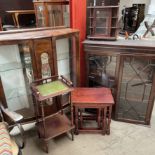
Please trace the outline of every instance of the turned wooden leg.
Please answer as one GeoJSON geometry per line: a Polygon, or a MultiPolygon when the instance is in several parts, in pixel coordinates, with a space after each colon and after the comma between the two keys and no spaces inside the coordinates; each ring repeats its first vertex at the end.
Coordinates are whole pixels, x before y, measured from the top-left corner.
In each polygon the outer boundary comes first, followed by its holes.
{"type": "Polygon", "coordinates": [[[72,141],[74,141],[74,129],[71,130],[72,141]]]}
{"type": "Polygon", "coordinates": [[[84,127],[83,126],[82,123],[83,125],[83,120],[82,113],[82,109],[80,109],[80,128],[84,127]]]}
{"type": "Polygon", "coordinates": [[[41,138],[39,131],[37,131],[39,139],[41,138]]]}
{"type": "Polygon", "coordinates": [[[78,109],[79,108],[75,107],[75,132],[78,136],[79,131],[78,130],[78,109]]]}
{"type": "Polygon", "coordinates": [[[48,141],[45,140],[44,143],[45,148],[44,146],[44,148],[46,153],[50,152],[49,151],[48,146],[48,141]]]}
{"type": "Polygon", "coordinates": [[[74,121],[74,109],[73,104],[71,100],[71,92],[69,95],[70,106],[71,114],[71,126],[73,126],[75,122],[74,121]]]}
{"type": "Polygon", "coordinates": [[[102,127],[101,126],[101,109],[97,109],[98,113],[97,116],[98,122],[97,120],[98,124],[98,128],[102,127]]]}
{"type": "Polygon", "coordinates": [[[102,129],[103,129],[102,132],[104,136],[106,133],[106,123],[107,125],[106,121],[107,107],[104,107],[103,112],[103,118],[102,129]]]}
{"type": "Polygon", "coordinates": [[[110,130],[111,118],[112,106],[109,106],[109,110],[108,115],[107,125],[106,134],[109,135],[110,135],[110,130]]]}

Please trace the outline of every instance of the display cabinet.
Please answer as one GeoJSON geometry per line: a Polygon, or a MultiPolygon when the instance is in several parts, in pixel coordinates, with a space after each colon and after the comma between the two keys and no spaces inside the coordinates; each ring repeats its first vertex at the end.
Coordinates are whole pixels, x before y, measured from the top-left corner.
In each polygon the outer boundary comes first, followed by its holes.
{"type": "Polygon", "coordinates": [[[33,1],[35,10],[37,26],[38,27],[53,26],[51,27],[60,26],[65,26],[69,27],[69,8],[67,6],[69,5],[69,1],[67,0],[35,0],[33,1]]]}
{"type": "MultiPolygon", "coordinates": [[[[34,116],[33,107],[33,102],[31,93],[30,89],[30,85],[33,80],[44,78],[54,75],[63,75],[72,81],[73,81],[74,86],[79,86],[80,82],[79,76],[80,78],[79,56],[79,31],[74,29],[64,28],[58,28],[60,29],[44,28],[22,30],[6,32],[1,32],[0,37],[0,78],[1,76],[0,85],[0,100],[2,100],[3,104],[11,110],[20,112],[24,117],[25,121],[31,120],[34,116]]],[[[46,107],[45,112],[51,113],[56,109],[55,103],[46,107]]],[[[68,101],[64,99],[64,104],[67,104],[68,101]]]]}
{"type": "Polygon", "coordinates": [[[89,28],[89,35],[86,37],[89,39],[93,39],[110,40],[116,40],[117,31],[118,27],[117,22],[118,24],[118,14],[119,4],[119,0],[112,1],[106,0],[101,0],[97,1],[93,0],[95,1],[88,1],[87,7],[88,11],[88,18],[89,28]]]}
{"type": "Polygon", "coordinates": [[[135,41],[131,40],[119,40],[114,42],[112,41],[95,41],[85,40],[84,43],[84,50],[86,55],[87,71],[87,86],[94,87],[108,87],[112,89],[113,95],[115,99],[115,109],[114,111],[116,120],[141,124],[149,125],[150,123],[151,116],[154,103],[155,93],[155,50],[154,41],[150,41],[138,40],[135,41]]]}

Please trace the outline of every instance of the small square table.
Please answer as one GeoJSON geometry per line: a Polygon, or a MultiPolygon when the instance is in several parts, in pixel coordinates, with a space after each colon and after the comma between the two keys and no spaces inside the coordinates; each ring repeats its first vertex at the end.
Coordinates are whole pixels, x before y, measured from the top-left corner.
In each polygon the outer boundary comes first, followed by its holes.
{"type": "Polygon", "coordinates": [[[71,100],[74,107],[75,113],[74,122],[75,120],[75,131],[77,135],[79,132],[101,132],[104,134],[102,135],[109,134],[110,134],[110,127],[111,119],[112,105],[114,104],[114,100],[110,89],[101,87],[102,88],[75,88],[73,92],[72,90],[71,96],[71,100]],[[79,118],[79,110],[84,108],[94,108],[98,109],[97,120],[98,124],[98,128],[83,128],[82,125],[83,116],[81,114],[79,118]],[[79,127],[79,119],[81,123],[81,127],[79,127]]]}

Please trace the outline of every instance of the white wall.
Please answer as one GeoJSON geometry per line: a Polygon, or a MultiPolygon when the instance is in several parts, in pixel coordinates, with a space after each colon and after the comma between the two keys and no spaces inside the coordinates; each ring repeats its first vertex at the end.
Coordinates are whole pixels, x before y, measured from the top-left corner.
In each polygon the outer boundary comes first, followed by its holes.
{"type": "Polygon", "coordinates": [[[119,13],[119,17],[121,17],[121,11],[125,5],[125,7],[131,7],[133,3],[134,4],[141,4],[139,3],[143,4],[147,4],[145,6],[146,11],[145,9],[145,14],[146,14],[148,10],[148,6],[150,2],[150,0],[120,0],[120,6],[119,13]]]}
{"type": "Polygon", "coordinates": [[[155,15],[155,0],[150,0],[150,4],[148,10],[149,8],[148,14],[155,15]]]}

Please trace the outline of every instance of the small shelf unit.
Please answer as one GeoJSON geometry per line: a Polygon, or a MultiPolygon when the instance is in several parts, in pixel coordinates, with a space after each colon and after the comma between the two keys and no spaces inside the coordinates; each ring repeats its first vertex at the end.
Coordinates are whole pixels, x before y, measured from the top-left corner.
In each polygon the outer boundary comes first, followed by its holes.
{"type": "Polygon", "coordinates": [[[116,40],[117,38],[118,22],[118,13],[119,5],[111,5],[91,6],[91,4],[89,4],[88,8],[87,6],[88,12],[88,16],[89,28],[88,26],[89,31],[89,35],[87,35],[88,40],[89,39],[104,40],[116,40]]]}

